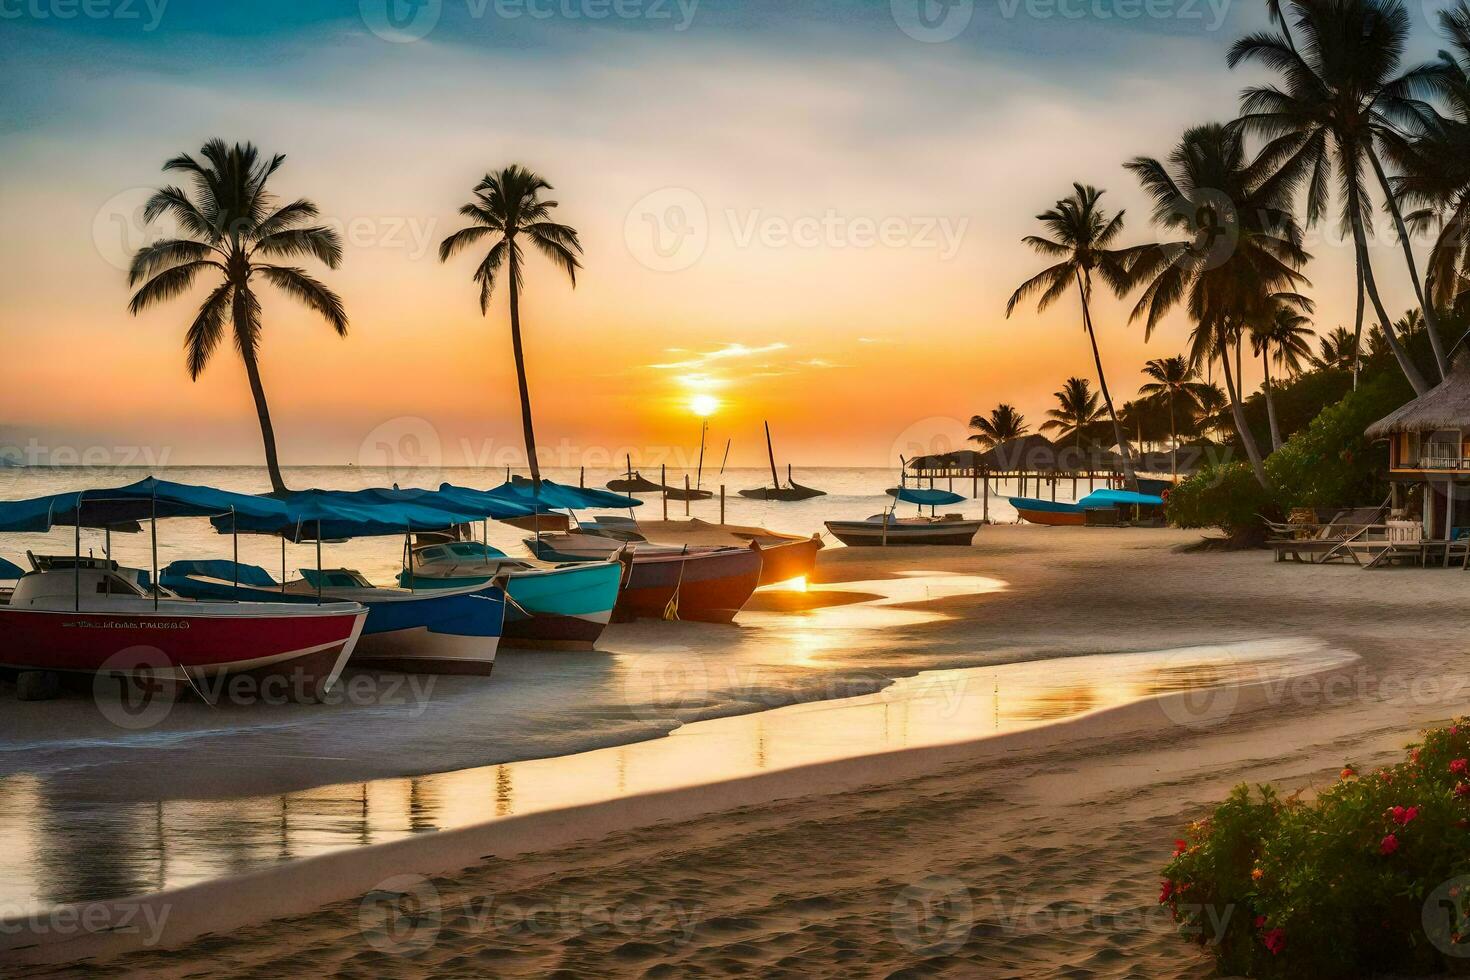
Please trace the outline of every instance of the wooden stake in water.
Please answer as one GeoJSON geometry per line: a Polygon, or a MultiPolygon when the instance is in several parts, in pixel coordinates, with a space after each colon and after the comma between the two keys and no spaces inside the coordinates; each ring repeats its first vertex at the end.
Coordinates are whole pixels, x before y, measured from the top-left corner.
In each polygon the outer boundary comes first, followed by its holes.
{"type": "Polygon", "coordinates": [[[726,485],[720,484],[720,524],[723,526],[726,522],[726,485]]]}
{"type": "Polygon", "coordinates": [[[690,514],[690,480],[688,475],[686,472],[684,479],[685,498],[684,496],[686,518],[690,514]]]}
{"type": "Polygon", "coordinates": [[[662,501],[663,518],[664,522],[668,520],[668,504],[666,474],[666,464],[661,464],[661,476],[660,480],[662,501]]]}

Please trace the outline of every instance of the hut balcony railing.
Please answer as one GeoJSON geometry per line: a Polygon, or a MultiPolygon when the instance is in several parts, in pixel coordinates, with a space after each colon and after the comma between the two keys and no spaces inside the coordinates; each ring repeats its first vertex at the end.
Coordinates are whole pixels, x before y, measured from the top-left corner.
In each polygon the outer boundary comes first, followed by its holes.
{"type": "Polygon", "coordinates": [[[1406,468],[1422,470],[1465,470],[1470,469],[1470,459],[1460,455],[1447,455],[1424,453],[1416,459],[1406,460],[1403,464],[1406,468]]]}

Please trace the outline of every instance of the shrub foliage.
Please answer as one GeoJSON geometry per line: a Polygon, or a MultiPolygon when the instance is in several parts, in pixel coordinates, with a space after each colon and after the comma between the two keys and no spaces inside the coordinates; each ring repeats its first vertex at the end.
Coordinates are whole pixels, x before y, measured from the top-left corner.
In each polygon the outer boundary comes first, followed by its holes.
{"type": "Polygon", "coordinates": [[[1426,732],[1405,762],[1363,776],[1349,763],[1338,781],[1310,803],[1279,796],[1268,787],[1238,787],[1211,817],[1190,826],[1165,870],[1160,902],[1171,907],[1186,936],[1212,949],[1222,976],[1351,978],[1381,973],[1420,975],[1439,973],[1470,974],[1470,724],[1463,719],[1448,728],[1426,732]]]}

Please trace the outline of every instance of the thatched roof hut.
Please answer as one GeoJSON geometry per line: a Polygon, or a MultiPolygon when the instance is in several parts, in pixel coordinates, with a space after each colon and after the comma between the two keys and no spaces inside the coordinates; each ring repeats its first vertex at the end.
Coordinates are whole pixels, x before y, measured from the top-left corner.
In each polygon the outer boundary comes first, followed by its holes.
{"type": "Polygon", "coordinates": [[[1364,433],[1371,439],[1387,438],[1398,433],[1419,433],[1449,430],[1470,430],[1470,351],[1462,350],[1453,362],[1450,372],[1442,382],[1425,394],[1414,399],[1368,427],[1364,433]]]}

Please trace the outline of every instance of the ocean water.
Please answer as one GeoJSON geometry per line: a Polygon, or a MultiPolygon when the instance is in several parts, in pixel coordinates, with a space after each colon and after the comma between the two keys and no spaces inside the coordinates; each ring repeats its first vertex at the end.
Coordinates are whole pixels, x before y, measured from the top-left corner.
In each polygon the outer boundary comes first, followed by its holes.
{"type": "MultiPolygon", "coordinates": [[[[669,518],[694,517],[713,522],[719,519],[718,487],[726,485],[726,522],[800,534],[820,533],[827,519],[861,519],[881,512],[892,502],[884,490],[897,484],[897,470],[870,468],[812,468],[795,472],[798,483],[827,491],[828,495],[801,502],[758,501],[738,496],[739,489],[770,485],[768,469],[729,469],[723,474],[706,474],[703,486],[716,492],[716,497],[705,501],[668,501],[669,518]]],[[[0,499],[23,499],[52,493],[123,485],[153,474],[162,479],[252,493],[269,491],[269,479],[263,467],[170,467],[158,468],[0,468],[0,499]]],[[[324,545],[322,560],[326,567],[352,567],[379,584],[391,584],[402,566],[402,540],[397,538],[371,538],[324,545]]],[[[160,522],[158,541],[160,567],[176,560],[231,557],[231,536],[217,534],[205,519],[176,519],[160,522]]],[[[360,489],[393,485],[393,475],[380,470],[339,466],[286,468],[283,476],[291,488],[360,489]]],[[[0,555],[26,568],[25,552],[71,555],[75,541],[71,529],[58,529],[48,534],[0,534],[0,555]]],[[[415,485],[436,486],[442,481],[486,490],[505,481],[505,469],[445,468],[415,485]]],[[[279,540],[246,534],[239,539],[241,562],[262,566],[279,577],[283,558],[279,540]]],[[[113,534],[112,556],[128,566],[147,568],[151,562],[149,534],[113,534]]],[[[1015,481],[992,481],[988,513],[994,523],[1012,523],[1018,519],[1005,497],[1021,495],[1015,481]]],[[[488,528],[489,543],[518,558],[527,555],[521,530],[491,521],[488,528]]],[[[314,545],[286,545],[284,560],[289,577],[299,569],[316,567],[314,545]]],[[[634,514],[647,520],[663,517],[663,498],[650,493],[634,514]]],[[[82,553],[102,554],[106,545],[104,532],[83,530],[82,553]]],[[[942,510],[980,518],[985,507],[978,498],[942,510]]],[[[937,479],[933,485],[969,496],[975,488],[972,481],[937,479]]],[[[582,477],[579,470],[545,470],[544,477],[575,486],[582,477]]],[[[586,486],[600,488],[622,472],[586,471],[586,486]]],[[[1068,478],[1056,484],[1056,500],[1074,500],[1073,482],[1068,478]]],[[[1026,495],[1050,497],[1053,487],[1028,482],[1026,495]]],[[[1088,493],[1089,483],[1082,479],[1075,491],[1078,497],[1088,493]]],[[[684,474],[669,473],[669,484],[681,486],[684,474]]]]}

